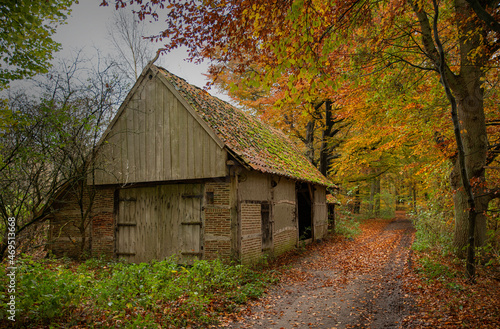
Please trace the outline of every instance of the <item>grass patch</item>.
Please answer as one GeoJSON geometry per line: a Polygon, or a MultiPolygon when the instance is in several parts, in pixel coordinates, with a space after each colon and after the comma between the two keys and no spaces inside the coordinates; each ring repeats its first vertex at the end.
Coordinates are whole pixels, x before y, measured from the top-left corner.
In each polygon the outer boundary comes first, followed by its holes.
{"type": "MultiPolygon", "coordinates": [[[[20,327],[35,327],[49,324],[53,327],[76,325],[103,327],[154,327],[175,328],[191,326],[200,327],[217,324],[219,315],[231,312],[250,299],[258,298],[264,293],[266,286],[277,280],[275,273],[270,271],[253,269],[242,265],[228,265],[218,260],[210,261],[196,261],[191,267],[178,265],[174,259],[148,263],[132,264],[91,259],[81,264],[58,260],[34,261],[28,258],[19,261],[17,266],[16,325],[20,327]]],[[[5,274],[5,265],[0,268],[0,284],[6,288],[8,278],[5,274]]],[[[1,296],[2,309],[6,309],[9,296],[4,292],[1,296]]],[[[12,325],[3,312],[1,320],[4,325],[12,325]]]]}
{"type": "Polygon", "coordinates": [[[430,257],[424,256],[419,261],[421,265],[419,271],[424,274],[427,278],[432,279],[437,279],[446,280],[447,278],[451,278],[455,277],[455,273],[447,266],[441,263],[437,260],[430,257]]]}

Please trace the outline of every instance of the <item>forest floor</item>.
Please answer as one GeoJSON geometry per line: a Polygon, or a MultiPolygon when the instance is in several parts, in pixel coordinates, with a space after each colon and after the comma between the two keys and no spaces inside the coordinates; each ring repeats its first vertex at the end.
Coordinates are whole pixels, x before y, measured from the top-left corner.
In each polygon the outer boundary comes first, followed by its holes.
{"type": "Polygon", "coordinates": [[[474,285],[467,283],[463,275],[463,265],[452,256],[437,254],[433,251],[425,252],[414,252],[411,248],[415,234],[413,226],[403,213],[398,212],[393,220],[373,219],[364,221],[361,225],[362,233],[353,240],[335,236],[320,243],[310,245],[302,251],[293,252],[273,262],[271,266],[282,273],[280,282],[269,290],[265,297],[247,305],[241,312],[226,317],[218,327],[222,328],[408,328],[500,328],[500,269],[496,266],[493,272],[483,266],[478,268],[478,283],[474,285]]]}
{"type": "Polygon", "coordinates": [[[411,247],[414,237],[414,228],[401,212],[394,220],[368,220],[361,225],[362,233],[355,240],[336,237],[313,245],[286,265],[286,259],[280,265],[286,268],[279,284],[271,289],[266,296],[247,308],[243,316],[223,323],[220,327],[239,328],[395,328],[400,326],[404,317],[412,313],[412,298],[402,290],[403,271],[412,264],[408,262],[411,247]]]}

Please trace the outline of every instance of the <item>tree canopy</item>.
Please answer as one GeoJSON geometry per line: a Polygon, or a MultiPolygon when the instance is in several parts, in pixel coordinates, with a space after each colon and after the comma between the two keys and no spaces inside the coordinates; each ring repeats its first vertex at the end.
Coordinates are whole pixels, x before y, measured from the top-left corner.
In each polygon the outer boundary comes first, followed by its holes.
{"type": "Polygon", "coordinates": [[[78,0],[52,0],[42,1],[20,0],[5,0],[0,3],[0,16],[3,24],[0,30],[0,90],[8,86],[10,81],[29,77],[39,73],[47,73],[54,52],[60,49],[60,44],[51,39],[57,26],[63,24],[70,10],[70,6],[78,0]]]}

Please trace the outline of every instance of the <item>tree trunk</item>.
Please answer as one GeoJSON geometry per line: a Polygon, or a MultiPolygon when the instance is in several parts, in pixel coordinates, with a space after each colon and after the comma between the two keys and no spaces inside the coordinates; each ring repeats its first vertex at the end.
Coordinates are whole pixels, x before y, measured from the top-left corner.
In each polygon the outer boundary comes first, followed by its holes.
{"type": "Polygon", "coordinates": [[[380,216],[380,176],[377,176],[371,180],[370,199],[370,205],[369,207],[370,215],[376,217],[380,216]]]}
{"type": "MultiPolygon", "coordinates": [[[[475,200],[480,189],[474,188],[485,181],[484,167],[486,163],[487,146],[488,140],[486,132],[486,126],[483,101],[484,97],[481,86],[484,75],[484,68],[490,56],[487,50],[477,52],[487,38],[487,32],[472,19],[475,15],[465,0],[454,0],[456,18],[455,23],[457,28],[459,40],[459,60],[453,64],[460,72],[453,72],[445,62],[444,49],[439,39],[437,23],[439,9],[437,0],[434,0],[434,23],[431,29],[428,15],[416,0],[412,3],[413,9],[418,19],[421,28],[423,48],[427,57],[431,59],[440,75],[441,81],[451,105],[458,153],[450,179],[455,194],[454,198],[455,208],[455,235],[453,245],[457,250],[459,256],[465,256],[463,251],[470,241],[474,241],[474,245],[483,245],[485,241],[486,221],[482,212],[486,209],[489,199],[479,197],[475,200]],[[476,233],[469,234],[470,228],[477,229],[476,233]],[[464,164],[462,169],[459,160],[464,164]],[[476,224],[469,227],[470,222],[476,224]],[[461,171],[465,172],[463,179],[461,171]],[[475,204],[475,209],[469,208],[475,204]],[[478,56],[471,56],[474,52],[478,56]]],[[[473,257],[474,248],[468,248],[469,255],[473,257]]],[[[468,275],[473,277],[474,271],[468,271],[468,275]]]]}
{"type": "Polygon", "coordinates": [[[315,119],[310,119],[312,120],[308,122],[306,126],[306,156],[311,163],[314,163],[314,137],[315,119]]]}
{"type": "Polygon", "coordinates": [[[381,180],[380,176],[379,176],[375,178],[375,198],[374,213],[376,217],[379,217],[380,216],[381,204],[380,196],[381,188],[381,180]]]}
{"type": "MultiPolygon", "coordinates": [[[[477,85],[475,89],[471,88],[474,93],[467,93],[466,96],[457,97],[457,106],[459,118],[461,123],[462,133],[465,155],[465,164],[468,175],[473,183],[474,193],[477,196],[481,194],[481,192],[476,185],[485,181],[485,176],[484,167],[486,164],[487,144],[486,126],[483,103],[483,93],[479,86],[479,81],[475,81],[477,85]]],[[[453,198],[455,209],[455,234],[453,243],[460,257],[465,257],[465,248],[468,243],[468,212],[469,208],[467,195],[461,183],[461,177],[457,160],[450,176],[451,185],[455,193],[453,198]]],[[[475,238],[475,245],[480,246],[484,245],[486,238],[486,217],[484,212],[487,210],[489,199],[484,197],[476,197],[476,213],[475,238]]]]}
{"type": "MultiPolygon", "coordinates": [[[[464,257],[466,247],[470,241],[474,241],[473,245],[478,246],[484,245],[486,238],[486,218],[484,213],[487,208],[489,199],[481,196],[483,188],[480,186],[485,183],[485,170],[488,142],[484,109],[484,92],[481,86],[484,75],[483,67],[487,60],[486,52],[482,52],[472,60],[470,54],[478,49],[486,37],[486,32],[478,27],[475,21],[470,19],[466,21],[461,19],[473,16],[473,12],[464,0],[454,0],[455,10],[458,16],[457,27],[459,32],[460,70],[458,75],[448,74],[442,70],[441,75],[451,79],[449,85],[455,99],[460,128],[460,133],[463,146],[465,173],[469,180],[472,189],[465,189],[466,185],[461,176],[459,161],[460,155],[455,160],[454,168],[450,176],[451,185],[455,192],[454,198],[455,212],[455,234],[453,244],[459,256],[464,257]],[[474,234],[470,234],[471,229],[475,230],[474,234]],[[475,205],[475,209],[471,209],[471,204],[475,205]],[[473,226],[468,224],[476,222],[473,226]]],[[[470,248],[469,253],[475,249],[470,248]]]]}
{"type": "Polygon", "coordinates": [[[331,154],[331,149],[328,145],[328,140],[331,136],[334,123],[332,119],[332,114],[331,101],[325,101],[325,127],[323,131],[322,137],[322,141],[320,151],[320,171],[323,175],[327,176],[328,170],[330,163],[331,154]]]}
{"type": "Polygon", "coordinates": [[[360,195],[359,186],[356,187],[356,188],[354,200],[354,206],[353,213],[356,214],[360,214],[361,203],[361,199],[360,195]]]}
{"type": "Polygon", "coordinates": [[[415,211],[416,213],[417,207],[417,184],[418,183],[414,182],[412,184],[412,203],[413,211],[415,211]]]}

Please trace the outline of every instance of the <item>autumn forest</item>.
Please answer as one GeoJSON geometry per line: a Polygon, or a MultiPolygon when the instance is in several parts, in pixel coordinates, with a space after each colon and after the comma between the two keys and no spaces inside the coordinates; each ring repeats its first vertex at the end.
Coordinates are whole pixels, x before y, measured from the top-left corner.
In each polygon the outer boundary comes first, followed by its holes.
{"type": "MultiPolygon", "coordinates": [[[[500,109],[499,98],[500,2],[496,0],[269,0],[103,0],[101,6],[116,7],[116,11],[133,11],[136,21],[162,27],[156,34],[139,37],[151,47],[140,66],[144,67],[155,55],[167,57],[176,48],[188,49],[189,61],[210,63],[206,91],[218,90],[230,96],[233,105],[285,133],[316,168],[331,181],[327,196],[330,212],[329,237],[315,244],[298,244],[296,250],[249,267],[219,262],[180,266],[173,260],[135,265],[85,255],[78,259],[54,259],[40,251],[52,209],[49,205],[63,186],[90,176],[89,171],[99,146],[99,139],[128,91],[120,77],[109,70],[95,70],[83,89],[70,88],[68,74],[47,81],[42,97],[33,101],[19,95],[1,98],[0,161],[1,259],[0,282],[7,284],[0,304],[8,311],[9,231],[29,240],[19,242],[16,257],[20,271],[17,275],[19,324],[31,322],[41,328],[53,324],[87,328],[91,322],[110,327],[131,326],[185,328],[225,327],[236,328],[310,328],[391,327],[494,328],[500,325],[500,109]],[[318,286],[343,291],[365,292],[357,297],[319,292],[305,298],[309,289],[318,286]],[[335,317],[350,319],[346,323],[328,321],[328,312],[313,307],[323,299],[328,307],[339,304],[335,317]],[[289,291],[294,291],[307,307],[297,307],[297,321],[282,305],[294,302],[289,291]],[[390,300],[398,290],[398,317],[387,314],[390,300]],[[382,319],[366,308],[365,300],[387,318],[382,319]],[[44,277],[30,293],[20,287],[40,280],[44,277]],[[119,294],[106,287],[124,287],[119,294]],[[86,289],[99,296],[93,301],[86,289]],[[343,301],[353,302],[352,310],[343,301]],[[8,221],[17,218],[15,226],[8,221]]],[[[0,4],[2,16],[12,16],[11,30],[0,28],[2,44],[1,89],[7,91],[11,82],[47,74],[48,60],[59,47],[49,42],[53,30],[45,31],[45,41],[31,44],[14,39],[18,18],[27,17],[62,22],[74,1],[51,0],[53,7],[29,9],[0,4]]],[[[81,233],[92,228],[82,205],[81,233]]],[[[7,313],[0,316],[0,327],[11,325],[7,313]]],[[[129,81],[131,86],[141,72],[140,67],[129,81]]]]}

